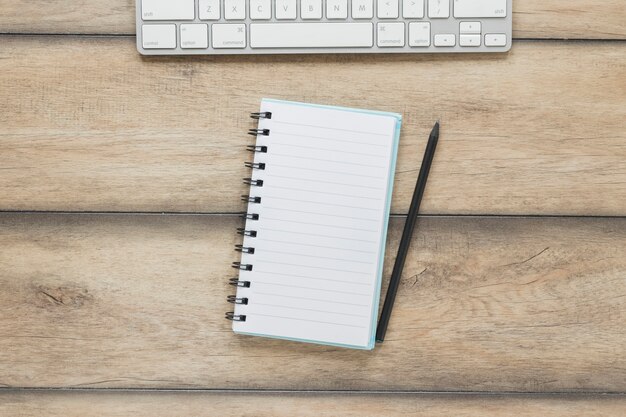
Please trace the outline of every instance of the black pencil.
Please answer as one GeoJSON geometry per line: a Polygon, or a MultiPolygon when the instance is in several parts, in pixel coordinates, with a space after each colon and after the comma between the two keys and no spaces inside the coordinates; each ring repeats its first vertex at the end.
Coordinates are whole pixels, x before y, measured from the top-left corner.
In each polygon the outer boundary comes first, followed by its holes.
{"type": "Polygon", "coordinates": [[[383,342],[389,322],[404,266],[410,244],[420,205],[425,189],[428,176],[438,141],[439,133],[439,121],[434,126],[429,137],[410,207],[406,220],[393,270],[376,333],[376,342],[383,342]]]}

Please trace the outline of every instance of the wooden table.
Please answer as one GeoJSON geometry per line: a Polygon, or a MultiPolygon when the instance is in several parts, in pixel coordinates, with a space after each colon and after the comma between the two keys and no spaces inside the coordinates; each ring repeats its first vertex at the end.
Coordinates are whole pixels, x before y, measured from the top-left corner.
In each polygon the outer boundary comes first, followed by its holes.
{"type": "Polygon", "coordinates": [[[0,386],[0,415],[102,416],[337,416],[417,415],[422,416],[626,415],[626,139],[626,10],[623,0],[514,0],[514,50],[504,56],[311,56],[180,58],[141,58],[134,48],[134,0],[46,1],[0,0],[0,386]],[[257,108],[262,96],[401,112],[404,116],[385,273],[388,277],[428,131],[436,118],[442,121],[442,136],[387,340],[372,353],[238,336],[223,318],[232,259],[244,185],[248,112],[257,108]]]}

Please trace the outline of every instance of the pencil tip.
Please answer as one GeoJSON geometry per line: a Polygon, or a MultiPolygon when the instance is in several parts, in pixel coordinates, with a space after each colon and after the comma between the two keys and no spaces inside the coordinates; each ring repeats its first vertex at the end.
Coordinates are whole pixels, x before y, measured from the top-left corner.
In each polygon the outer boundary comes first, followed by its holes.
{"type": "Polygon", "coordinates": [[[439,121],[437,121],[434,126],[432,130],[432,134],[434,135],[438,135],[439,131],[440,125],[439,121]]]}

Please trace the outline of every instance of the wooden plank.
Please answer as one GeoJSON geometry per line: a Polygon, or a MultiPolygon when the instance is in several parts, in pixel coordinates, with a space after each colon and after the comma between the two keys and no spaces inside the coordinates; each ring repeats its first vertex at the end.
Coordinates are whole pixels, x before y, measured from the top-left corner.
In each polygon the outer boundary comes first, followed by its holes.
{"type": "MultiPolygon", "coordinates": [[[[59,0],[47,1],[45,7],[38,3],[24,0],[0,0],[0,33],[44,33],[103,34],[135,34],[135,0],[112,0],[105,2],[93,0],[84,0],[78,3],[59,0]]],[[[600,2],[589,0],[570,0],[566,2],[558,0],[513,0],[514,37],[518,38],[613,39],[626,39],[626,29],[623,23],[626,19],[626,11],[621,0],[607,0],[600,2]]]]}
{"type": "Polygon", "coordinates": [[[142,59],[136,54],[132,39],[4,38],[0,48],[0,124],[0,169],[0,210],[239,212],[245,210],[239,196],[247,191],[240,179],[250,174],[242,165],[249,156],[243,147],[252,141],[244,132],[253,125],[246,112],[257,109],[262,96],[393,111],[405,115],[392,212],[406,213],[427,137],[434,120],[442,120],[442,136],[423,205],[424,214],[525,214],[626,215],[626,131],[623,124],[626,117],[626,43],[518,43],[509,56],[441,57],[389,57],[385,64],[362,56],[259,57],[253,61],[243,57],[164,59],[142,59]]]}
{"type": "Polygon", "coordinates": [[[366,394],[294,393],[215,393],[181,392],[177,393],[131,392],[0,392],[0,414],[14,416],[45,415],[49,417],[82,417],[88,415],[107,417],[135,416],[168,417],[208,416],[231,417],[249,416],[262,417],[326,417],[333,416],[376,417],[380,416],[395,417],[405,416],[424,417],[452,416],[501,417],[514,415],[522,417],[568,417],[574,415],[580,417],[622,417],[626,411],[626,399],[622,396],[591,395],[571,396],[529,396],[465,395],[366,394]]]}
{"type": "MultiPolygon", "coordinates": [[[[386,342],[373,351],[360,351],[234,335],[222,314],[230,309],[224,298],[233,291],[226,282],[233,274],[229,263],[237,258],[232,246],[239,241],[234,232],[241,220],[228,216],[161,216],[2,214],[0,222],[0,384],[13,387],[186,388],[349,390],[392,390],[568,392],[573,391],[626,392],[626,257],[626,219],[451,217],[420,218],[386,342]]],[[[392,219],[385,274],[388,278],[402,225],[401,218],[392,219]]]]}

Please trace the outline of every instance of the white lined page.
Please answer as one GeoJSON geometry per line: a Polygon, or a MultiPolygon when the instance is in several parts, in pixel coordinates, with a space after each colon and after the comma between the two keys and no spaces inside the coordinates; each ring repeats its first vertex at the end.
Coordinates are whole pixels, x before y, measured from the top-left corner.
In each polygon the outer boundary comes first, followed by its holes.
{"type": "Polygon", "coordinates": [[[257,146],[267,146],[267,153],[256,153],[254,161],[265,163],[265,170],[253,170],[252,179],[263,180],[263,187],[251,187],[250,194],[261,198],[261,204],[250,203],[247,212],[259,214],[259,220],[247,220],[245,229],[257,231],[257,237],[244,237],[244,246],[254,248],[254,254],[242,254],[241,263],[252,265],[252,271],[240,271],[239,279],[251,282],[249,288],[238,288],[237,297],[248,299],[248,305],[236,305],[235,314],[246,316],[246,322],[233,322],[233,330],[242,333],[371,349],[375,327],[389,208],[400,116],[389,113],[375,113],[268,100],[263,100],[260,112],[272,112],[272,119],[259,119],[259,129],[270,129],[270,136],[257,136],[257,146]]]}

